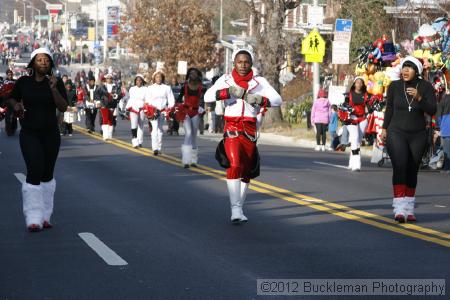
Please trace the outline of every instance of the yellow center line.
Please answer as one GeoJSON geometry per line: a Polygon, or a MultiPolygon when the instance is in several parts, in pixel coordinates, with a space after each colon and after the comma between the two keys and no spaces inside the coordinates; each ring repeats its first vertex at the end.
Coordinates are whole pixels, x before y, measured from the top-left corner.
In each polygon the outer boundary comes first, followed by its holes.
{"type": "MultiPolygon", "coordinates": [[[[450,248],[450,234],[438,231],[433,229],[411,224],[397,224],[394,220],[375,214],[365,211],[352,208],[344,205],[338,204],[309,196],[297,193],[256,180],[252,180],[252,184],[248,186],[252,190],[289,202],[294,203],[350,220],[356,221],[379,228],[438,244],[450,248]],[[434,235],[434,237],[428,235],[434,235]]],[[[107,142],[126,150],[162,161],[177,166],[181,166],[181,160],[173,156],[162,154],[155,157],[149,149],[143,148],[135,149],[128,143],[118,139],[112,139],[107,142]]],[[[191,171],[215,178],[221,180],[225,180],[224,175],[226,174],[224,171],[215,169],[204,165],[198,165],[198,167],[190,168],[191,171]]],[[[88,136],[102,141],[102,137],[96,133],[90,134],[84,129],[74,124],[73,128],[79,132],[88,136]]]]}

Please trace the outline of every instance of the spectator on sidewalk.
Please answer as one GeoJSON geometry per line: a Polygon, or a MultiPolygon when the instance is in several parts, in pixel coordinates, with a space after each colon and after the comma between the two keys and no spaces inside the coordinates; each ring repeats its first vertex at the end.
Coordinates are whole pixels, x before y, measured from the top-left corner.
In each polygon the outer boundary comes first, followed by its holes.
{"type": "Polygon", "coordinates": [[[450,94],[446,94],[443,98],[438,105],[436,117],[439,125],[440,131],[441,142],[443,147],[444,153],[444,163],[442,172],[446,174],[450,174],[450,94]]]}
{"type": "Polygon", "coordinates": [[[327,93],[324,89],[320,89],[318,93],[317,99],[314,101],[311,112],[311,120],[312,124],[316,129],[316,141],[317,145],[315,148],[316,151],[325,151],[326,137],[326,131],[328,130],[328,126],[330,119],[330,103],[327,97],[327,93]]]}
{"type": "Polygon", "coordinates": [[[329,127],[330,141],[330,150],[335,150],[336,147],[339,142],[339,140],[337,144],[335,144],[336,137],[337,139],[338,122],[337,105],[331,105],[331,110],[329,127]]]}

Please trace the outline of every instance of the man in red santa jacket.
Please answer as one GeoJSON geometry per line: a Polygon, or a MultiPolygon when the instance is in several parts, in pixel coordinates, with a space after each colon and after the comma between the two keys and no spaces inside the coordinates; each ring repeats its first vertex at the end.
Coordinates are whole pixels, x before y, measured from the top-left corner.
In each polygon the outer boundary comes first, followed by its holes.
{"type": "Polygon", "coordinates": [[[223,101],[225,106],[224,119],[225,123],[224,130],[224,143],[226,155],[230,165],[227,169],[227,184],[231,206],[231,219],[232,223],[247,222],[247,218],[243,213],[243,206],[250,179],[255,178],[254,170],[256,161],[257,151],[256,146],[258,122],[257,115],[267,107],[280,106],[282,101],[281,97],[264,77],[253,75],[253,55],[251,51],[246,49],[239,49],[234,51],[232,56],[234,67],[231,74],[226,74],[220,77],[205,94],[204,98],[205,102],[223,101]]]}

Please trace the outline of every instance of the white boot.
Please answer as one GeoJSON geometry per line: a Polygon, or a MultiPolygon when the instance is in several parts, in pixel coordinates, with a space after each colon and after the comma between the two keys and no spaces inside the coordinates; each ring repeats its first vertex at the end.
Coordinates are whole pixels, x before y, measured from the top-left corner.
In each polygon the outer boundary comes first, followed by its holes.
{"type": "Polygon", "coordinates": [[[101,125],[102,130],[103,140],[106,141],[108,139],[109,135],[109,126],[107,125],[101,125]]]}
{"type": "Polygon", "coordinates": [[[241,181],[240,184],[240,200],[239,204],[241,216],[241,222],[247,222],[248,220],[248,219],[243,213],[243,206],[245,201],[249,183],[246,183],[241,181]]]}
{"type": "Polygon", "coordinates": [[[406,208],[408,204],[405,198],[406,197],[396,197],[398,198],[393,198],[393,206],[392,204],[394,215],[396,220],[402,222],[400,223],[404,223],[406,220],[406,216],[407,208],[406,208]],[[402,218],[403,220],[403,221],[401,220],[402,218]]]}
{"type": "Polygon", "coordinates": [[[113,133],[114,128],[113,125],[108,125],[108,139],[112,139],[113,133]]]}
{"type": "Polygon", "coordinates": [[[191,156],[191,165],[196,166],[198,163],[198,148],[194,149],[192,149],[191,156]]]}
{"type": "Polygon", "coordinates": [[[240,179],[227,179],[227,185],[229,194],[231,209],[231,221],[234,222],[240,222],[242,218],[242,208],[240,207],[241,197],[241,183],[240,179]]]}
{"type": "Polygon", "coordinates": [[[407,221],[412,221],[412,222],[416,221],[416,219],[414,213],[415,201],[415,197],[405,197],[405,203],[406,201],[405,208],[405,212],[407,219],[407,221]]]}
{"type": "Polygon", "coordinates": [[[136,138],[132,138],[132,142],[131,140],[132,144],[132,145],[135,149],[136,148],[139,146],[138,139],[136,138]]]}
{"type": "Polygon", "coordinates": [[[34,185],[24,182],[22,185],[23,209],[23,211],[25,218],[26,226],[28,227],[31,225],[37,225],[41,230],[44,219],[44,214],[43,191],[41,185],[34,185]]]}
{"type": "Polygon", "coordinates": [[[190,164],[192,160],[192,146],[190,145],[184,145],[184,143],[181,147],[182,157],[182,162],[185,167],[189,167],[190,164]]]}
{"type": "Polygon", "coordinates": [[[352,170],[353,168],[354,162],[353,155],[350,149],[350,155],[349,160],[348,169],[352,170]]]}
{"type": "Polygon", "coordinates": [[[352,165],[351,171],[360,171],[361,169],[361,158],[360,154],[356,154],[358,155],[352,155],[353,162],[352,165]]]}
{"type": "Polygon", "coordinates": [[[54,195],[56,187],[56,183],[55,179],[50,180],[52,181],[46,182],[41,182],[43,198],[44,210],[44,227],[51,227],[50,219],[53,212],[54,202],[54,195]]]}

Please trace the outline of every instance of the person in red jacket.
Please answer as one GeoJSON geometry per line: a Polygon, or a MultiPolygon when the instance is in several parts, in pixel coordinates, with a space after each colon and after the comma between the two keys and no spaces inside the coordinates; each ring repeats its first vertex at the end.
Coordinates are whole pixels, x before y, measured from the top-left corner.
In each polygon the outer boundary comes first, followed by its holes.
{"type": "Polygon", "coordinates": [[[351,106],[352,110],[349,123],[347,127],[349,134],[349,140],[351,149],[348,169],[352,171],[360,171],[361,167],[361,161],[360,150],[361,142],[364,137],[367,121],[366,115],[368,111],[367,105],[369,104],[370,97],[367,91],[366,86],[362,77],[356,77],[345,101],[349,105],[351,106]]]}

